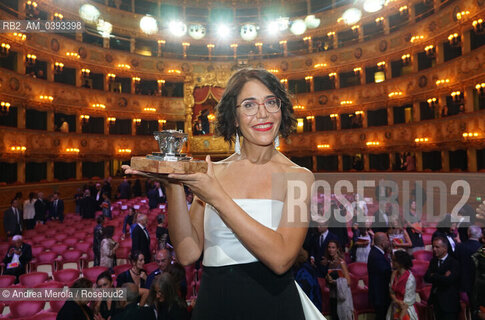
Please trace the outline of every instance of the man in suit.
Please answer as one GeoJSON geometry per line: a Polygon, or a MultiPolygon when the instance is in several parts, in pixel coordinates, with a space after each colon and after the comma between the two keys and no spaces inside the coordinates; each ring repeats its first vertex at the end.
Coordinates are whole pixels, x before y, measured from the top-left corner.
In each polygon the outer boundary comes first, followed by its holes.
{"type": "Polygon", "coordinates": [[[150,289],[151,285],[157,276],[161,274],[166,271],[171,262],[171,255],[170,253],[166,248],[159,250],[156,252],[155,259],[156,264],[157,262],[158,268],[148,275],[145,284],[145,288],[150,289]]]}
{"type": "Polygon", "coordinates": [[[102,191],[101,185],[100,183],[96,183],[96,191],[95,198],[97,206],[97,210],[99,210],[101,209],[101,205],[103,201],[103,195],[102,197],[103,192],[102,191]]]}
{"type": "Polygon", "coordinates": [[[12,239],[13,245],[9,249],[3,261],[6,267],[3,275],[12,275],[16,276],[16,283],[18,283],[18,279],[20,275],[25,274],[27,264],[31,261],[32,257],[32,252],[31,247],[28,243],[23,243],[23,239],[21,235],[15,235],[12,239]]]}
{"type": "Polygon", "coordinates": [[[480,227],[475,225],[473,225],[468,228],[468,240],[462,242],[457,245],[456,252],[456,257],[459,263],[460,267],[460,292],[466,292],[470,302],[472,298],[473,287],[475,279],[475,265],[473,261],[471,256],[475,253],[481,248],[481,244],[479,240],[482,236],[482,231],[480,227]]]}
{"type": "Polygon", "coordinates": [[[64,204],[63,200],[59,198],[59,192],[54,192],[52,201],[50,204],[50,214],[52,219],[59,220],[63,223],[64,217],[64,204]]]}
{"type": "Polygon", "coordinates": [[[335,240],[339,244],[339,240],[337,236],[329,231],[326,223],[319,223],[317,227],[317,232],[314,232],[311,239],[311,245],[310,260],[312,265],[316,266],[317,272],[318,277],[326,277],[328,269],[327,263],[324,258],[327,247],[330,240],[335,240]]]}
{"type": "Polygon", "coordinates": [[[22,216],[19,208],[18,207],[18,200],[14,199],[11,202],[11,206],[4,213],[4,231],[8,238],[15,235],[20,235],[22,232],[22,216]]]}
{"type": "Polygon", "coordinates": [[[139,298],[139,288],[133,283],[125,283],[120,287],[126,289],[126,300],[120,302],[121,310],[114,315],[113,320],[122,320],[137,319],[156,320],[156,314],[153,308],[144,306],[138,304],[139,298]]]}
{"type": "Polygon", "coordinates": [[[124,181],[120,183],[119,187],[118,185],[119,199],[129,199],[131,195],[131,187],[128,181],[126,175],[124,178],[124,181]]]}
{"type": "Polygon", "coordinates": [[[97,207],[96,202],[96,201],[92,196],[91,198],[91,193],[89,189],[86,189],[83,197],[80,202],[80,215],[85,219],[91,219],[95,217],[95,212],[97,207]]]}
{"type": "Polygon", "coordinates": [[[150,209],[152,209],[157,208],[159,204],[164,202],[165,197],[163,191],[159,182],[155,180],[154,184],[153,188],[152,188],[148,191],[147,196],[149,200],[149,205],[150,209]]]}
{"type": "Polygon", "coordinates": [[[389,285],[392,271],[390,261],[387,255],[390,249],[390,242],[386,233],[379,232],[375,234],[374,243],[369,254],[368,259],[367,267],[369,279],[369,299],[375,310],[376,315],[375,320],[385,320],[387,312],[390,302],[389,285]]]}
{"type": "Polygon", "coordinates": [[[139,214],[137,218],[137,225],[134,227],[132,235],[132,253],[139,251],[144,255],[145,259],[145,263],[149,263],[151,258],[150,247],[150,237],[148,231],[146,227],[147,223],[147,216],[144,214],[139,214]]]}
{"type": "Polygon", "coordinates": [[[36,223],[41,222],[41,223],[45,223],[47,217],[46,217],[48,206],[48,202],[44,199],[44,195],[42,191],[38,193],[38,198],[34,205],[35,211],[35,219],[36,223]]]}
{"type": "Polygon", "coordinates": [[[460,309],[459,282],[459,264],[457,260],[448,253],[448,248],[447,239],[437,235],[433,240],[432,245],[433,253],[433,257],[430,262],[428,269],[424,277],[425,281],[432,284],[431,292],[428,300],[428,304],[433,306],[433,310],[435,315],[435,319],[444,320],[457,320],[460,309]]]}

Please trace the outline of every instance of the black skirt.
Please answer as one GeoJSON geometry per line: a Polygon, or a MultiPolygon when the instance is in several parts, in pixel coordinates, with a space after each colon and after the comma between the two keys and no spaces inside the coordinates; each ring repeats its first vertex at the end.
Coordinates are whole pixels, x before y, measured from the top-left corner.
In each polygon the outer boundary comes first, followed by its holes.
{"type": "Polygon", "coordinates": [[[277,275],[260,262],[250,263],[219,267],[203,267],[201,284],[192,318],[194,320],[259,320],[283,319],[294,320],[301,320],[305,319],[298,291],[291,270],[282,275],[277,275]]]}

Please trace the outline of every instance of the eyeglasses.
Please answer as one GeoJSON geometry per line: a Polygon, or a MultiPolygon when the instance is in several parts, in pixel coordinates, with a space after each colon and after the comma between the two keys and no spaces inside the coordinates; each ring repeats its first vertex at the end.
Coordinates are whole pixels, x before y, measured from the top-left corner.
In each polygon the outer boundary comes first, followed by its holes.
{"type": "Polygon", "coordinates": [[[271,113],[275,113],[279,111],[281,107],[281,101],[280,99],[276,97],[272,97],[267,99],[262,102],[264,103],[259,103],[256,101],[252,100],[248,100],[244,101],[239,105],[235,106],[237,108],[241,107],[242,112],[246,115],[248,116],[252,116],[257,114],[259,110],[259,105],[264,105],[266,109],[267,112],[271,113]]]}

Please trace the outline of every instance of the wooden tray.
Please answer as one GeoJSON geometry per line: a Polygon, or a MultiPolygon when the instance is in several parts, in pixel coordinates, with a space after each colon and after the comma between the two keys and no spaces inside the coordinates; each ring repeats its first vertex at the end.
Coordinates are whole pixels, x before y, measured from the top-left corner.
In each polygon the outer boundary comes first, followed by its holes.
{"type": "Polygon", "coordinates": [[[132,157],[130,167],[134,170],[150,173],[162,174],[177,173],[188,173],[207,172],[207,163],[201,160],[177,161],[163,161],[151,159],[144,157],[132,157]]]}

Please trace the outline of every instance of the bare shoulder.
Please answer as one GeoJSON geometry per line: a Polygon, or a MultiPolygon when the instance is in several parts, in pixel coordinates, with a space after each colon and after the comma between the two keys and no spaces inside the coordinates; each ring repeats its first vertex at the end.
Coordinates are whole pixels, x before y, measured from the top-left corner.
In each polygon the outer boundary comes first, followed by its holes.
{"type": "Polygon", "coordinates": [[[215,174],[217,175],[220,172],[229,166],[235,159],[235,155],[234,154],[226,158],[216,162],[212,162],[215,174]]]}
{"type": "Polygon", "coordinates": [[[302,167],[298,165],[292,161],[282,154],[280,153],[278,157],[277,156],[277,161],[283,171],[307,182],[311,183],[315,180],[314,175],[311,171],[304,167],[302,167]]]}

